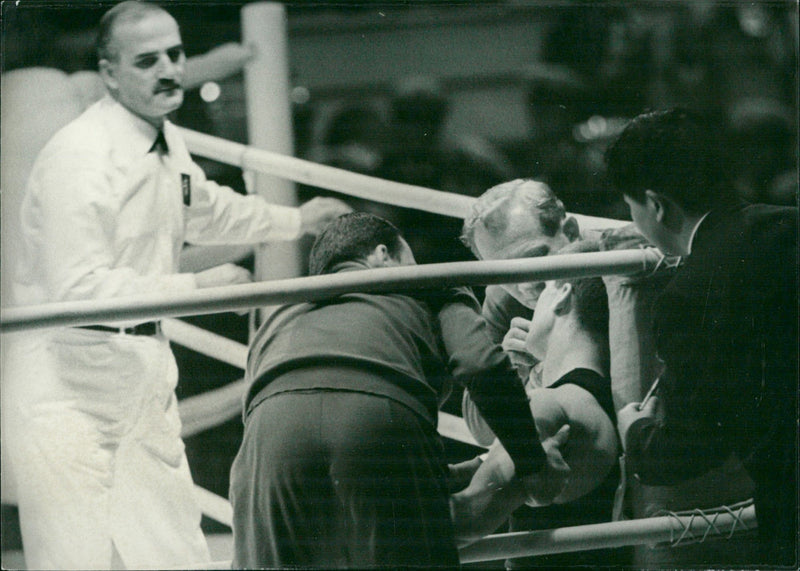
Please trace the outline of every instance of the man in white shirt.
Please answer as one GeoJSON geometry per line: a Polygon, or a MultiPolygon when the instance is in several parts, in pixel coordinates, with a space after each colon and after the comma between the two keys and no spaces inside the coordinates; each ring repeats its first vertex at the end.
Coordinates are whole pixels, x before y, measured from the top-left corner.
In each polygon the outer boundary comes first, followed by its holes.
{"type": "MultiPolygon", "coordinates": [[[[100,299],[160,291],[170,292],[250,282],[247,270],[228,264],[193,274],[178,272],[178,257],[184,242],[200,244],[247,243],[292,239],[316,231],[349,208],[334,199],[315,199],[297,208],[268,204],[257,196],[243,196],[209,181],[193,162],[176,127],[164,118],[183,102],[184,54],[177,22],[161,8],[141,2],[124,2],[111,9],[101,20],[98,47],[100,73],[110,93],[54,136],[40,153],[31,175],[21,209],[22,239],[13,289],[15,303],[24,305],[71,300],[100,299]]],[[[24,546],[28,568],[159,568],[203,563],[209,559],[182,441],[174,391],[178,373],[168,344],[157,323],[118,322],[101,326],[66,328],[17,335],[8,351],[4,384],[3,436],[17,483],[24,546]]]]}

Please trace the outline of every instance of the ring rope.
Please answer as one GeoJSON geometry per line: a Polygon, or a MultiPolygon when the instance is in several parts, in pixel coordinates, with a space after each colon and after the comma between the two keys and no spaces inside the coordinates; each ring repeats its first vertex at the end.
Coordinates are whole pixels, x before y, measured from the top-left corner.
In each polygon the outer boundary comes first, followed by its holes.
{"type": "Polygon", "coordinates": [[[714,509],[709,517],[708,513],[698,508],[688,511],[675,512],[667,510],[660,510],[656,515],[664,515],[674,518],[681,532],[677,538],[671,536],[669,542],[672,547],[676,547],[682,544],[705,542],[712,531],[721,536],[726,534],[717,528],[717,523],[721,515],[726,514],[732,518],[731,529],[727,532],[726,539],[730,539],[737,530],[737,526],[742,527],[741,531],[752,531],[743,518],[744,510],[752,504],[752,499],[729,506],[724,505],[714,509]],[[707,524],[701,537],[695,535],[693,524],[696,518],[700,518],[707,524]],[[688,515],[688,521],[685,520],[688,515]]]}
{"type": "Polygon", "coordinates": [[[461,218],[469,214],[474,200],[467,196],[438,191],[419,186],[386,180],[268,151],[182,128],[181,131],[188,148],[192,153],[256,172],[278,176],[309,185],[401,207],[422,209],[428,212],[461,218]]]}
{"type": "MultiPolygon", "coordinates": [[[[459,550],[461,564],[492,561],[513,558],[637,545],[649,545],[673,540],[676,524],[686,529],[695,529],[705,526],[704,538],[713,530],[720,537],[731,538],[739,525],[747,531],[757,528],[755,510],[751,499],[734,506],[736,513],[728,506],[721,506],[714,510],[720,510],[711,521],[700,509],[689,516],[672,513],[668,515],[604,523],[525,532],[518,532],[490,535],[459,550]],[[704,514],[699,519],[694,516],[704,514]]],[[[219,496],[199,490],[197,494],[205,499],[211,496],[223,520],[227,517],[225,508],[218,502],[219,496]]],[[[230,568],[230,561],[217,561],[199,568],[230,568]]]]}
{"type": "Polygon", "coordinates": [[[189,315],[214,313],[284,303],[315,301],[355,292],[389,292],[417,288],[443,288],[466,284],[479,285],[611,275],[647,274],[657,264],[660,256],[654,248],[559,255],[521,259],[446,263],[371,269],[355,272],[285,279],[204,289],[184,293],[140,295],[107,299],[74,301],[4,309],[0,310],[0,332],[47,327],[84,325],[129,320],[150,320],[189,315]]]}
{"type": "Polygon", "coordinates": [[[233,520],[233,511],[232,506],[227,499],[197,485],[194,485],[194,491],[196,500],[201,507],[202,513],[213,519],[232,528],[233,520]]]}
{"type": "Polygon", "coordinates": [[[461,563],[474,563],[501,559],[637,545],[671,542],[675,539],[676,525],[694,533],[704,531],[703,536],[707,537],[712,531],[719,537],[731,538],[737,527],[748,531],[757,528],[755,509],[751,500],[735,505],[736,513],[725,505],[710,511],[720,510],[710,520],[702,510],[695,510],[690,516],[673,513],[667,515],[605,523],[527,532],[519,532],[490,535],[460,550],[461,563]]]}
{"type": "Polygon", "coordinates": [[[163,334],[171,340],[185,347],[242,370],[246,369],[248,350],[247,345],[237,342],[218,334],[176,319],[164,319],[161,321],[163,334]]]}
{"type": "MultiPolygon", "coordinates": [[[[475,198],[387,180],[320,164],[314,162],[260,149],[184,128],[179,128],[191,153],[244,169],[271,175],[365,199],[459,218],[464,218],[471,211],[475,198]]],[[[630,224],[629,222],[585,215],[569,214],[575,217],[582,229],[606,229],[630,224]]]]}

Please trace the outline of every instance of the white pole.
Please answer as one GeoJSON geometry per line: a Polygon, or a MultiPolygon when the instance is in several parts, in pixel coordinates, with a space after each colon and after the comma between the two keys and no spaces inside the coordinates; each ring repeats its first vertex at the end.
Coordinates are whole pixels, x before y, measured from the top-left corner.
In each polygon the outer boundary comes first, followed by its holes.
{"type": "MultiPolygon", "coordinates": [[[[245,5],[241,12],[242,42],[255,48],[255,57],[244,70],[244,81],[248,122],[248,135],[251,146],[286,155],[293,155],[294,149],[290,96],[287,30],[285,9],[281,4],[270,2],[258,2],[245,5]]],[[[255,273],[258,280],[277,279],[301,275],[299,250],[296,242],[284,242],[266,245],[257,249],[255,273]]],[[[251,191],[274,203],[293,206],[297,203],[293,182],[274,176],[260,173],[255,175],[255,184],[251,191]]]]}

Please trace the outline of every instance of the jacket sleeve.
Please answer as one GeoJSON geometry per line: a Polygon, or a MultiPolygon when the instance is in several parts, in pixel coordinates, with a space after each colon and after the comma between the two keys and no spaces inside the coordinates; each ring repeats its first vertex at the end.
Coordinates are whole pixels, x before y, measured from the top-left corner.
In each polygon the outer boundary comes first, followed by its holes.
{"type": "Polygon", "coordinates": [[[485,291],[485,297],[482,309],[482,315],[487,325],[487,330],[492,340],[498,344],[502,343],[505,335],[509,331],[511,322],[514,317],[523,317],[527,320],[531,318],[533,310],[523,305],[511,296],[500,285],[488,285],[485,291]]]}
{"type": "Polygon", "coordinates": [[[680,418],[668,417],[661,421],[645,418],[635,422],[628,428],[626,455],[630,471],[638,476],[641,481],[648,485],[671,485],[700,476],[723,463],[731,454],[732,448],[721,427],[711,426],[701,420],[684,417],[680,418]]]}
{"type": "Polygon", "coordinates": [[[463,288],[454,291],[438,312],[438,318],[445,349],[448,356],[448,368],[454,379],[468,389],[473,400],[491,428],[498,437],[514,461],[517,475],[523,476],[540,471],[545,467],[546,459],[532,415],[526,394],[511,364],[499,345],[492,342],[481,314],[478,302],[469,290],[463,288]]]}

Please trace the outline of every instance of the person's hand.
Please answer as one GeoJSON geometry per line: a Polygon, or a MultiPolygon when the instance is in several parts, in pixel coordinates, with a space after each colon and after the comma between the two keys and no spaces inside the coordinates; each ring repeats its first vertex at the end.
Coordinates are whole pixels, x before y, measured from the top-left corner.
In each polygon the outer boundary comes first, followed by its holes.
{"type": "Polygon", "coordinates": [[[476,456],[475,458],[455,464],[448,464],[449,475],[448,482],[449,491],[452,493],[460,491],[468,486],[473,476],[483,462],[482,456],[476,456]]]}
{"type": "Polygon", "coordinates": [[[512,364],[522,379],[527,379],[532,369],[538,361],[527,351],[525,342],[530,328],[531,320],[520,317],[514,317],[510,324],[510,328],[504,337],[502,343],[502,347],[504,351],[509,357],[512,364]]]}
{"type": "Polygon", "coordinates": [[[653,246],[641,233],[635,224],[631,223],[620,227],[604,230],[601,235],[600,242],[600,251],[635,249],[649,246],[653,246]]]}
{"type": "Polygon", "coordinates": [[[351,212],[353,210],[347,204],[340,200],[326,197],[316,197],[299,207],[301,219],[301,233],[316,235],[320,233],[324,228],[328,224],[341,215],[351,212]]]}
{"type": "Polygon", "coordinates": [[[635,249],[645,249],[649,252],[654,252],[657,257],[657,262],[653,269],[639,272],[628,275],[608,275],[602,277],[607,288],[616,287],[638,282],[657,274],[674,270],[681,262],[681,256],[667,256],[660,252],[648,239],[643,236],[635,224],[629,224],[624,226],[603,231],[600,240],[600,251],[635,249]]]}
{"type": "Polygon", "coordinates": [[[563,458],[561,450],[569,438],[570,425],[564,424],[553,437],[545,439],[542,443],[547,459],[547,466],[541,471],[526,477],[522,480],[527,496],[526,504],[532,507],[549,505],[559,496],[567,484],[570,472],[569,466],[563,458]]]}
{"type": "Polygon", "coordinates": [[[653,396],[645,403],[645,407],[641,408],[641,403],[634,402],[627,405],[617,412],[617,425],[623,447],[623,449],[627,449],[627,433],[632,424],[641,419],[650,419],[655,421],[660,407],[660,398],[653,396]]]}
{"type": "Polygon", "coordinates": [[[243,284],[252,282],[252,274],[246,269],[231,263],[226,263],[194,274],[196,284],[198,288],[203,288],[232,285],[243,284]]]}

